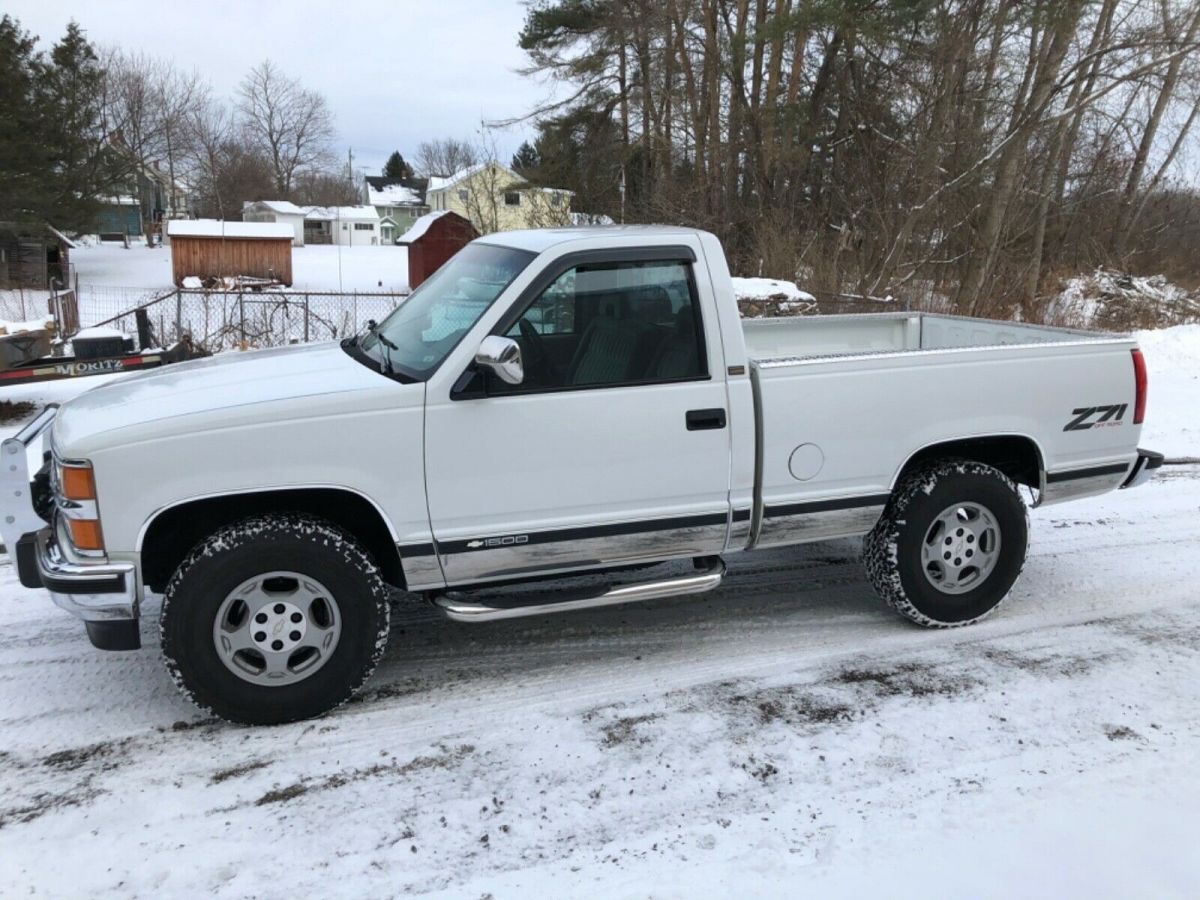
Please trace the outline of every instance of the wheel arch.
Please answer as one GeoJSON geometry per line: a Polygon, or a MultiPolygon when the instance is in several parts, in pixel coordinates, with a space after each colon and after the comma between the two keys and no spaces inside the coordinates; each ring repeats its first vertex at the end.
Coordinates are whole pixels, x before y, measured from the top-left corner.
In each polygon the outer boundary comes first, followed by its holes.
{"type": "Polygon", "coordinates": [[[1001,471],[1015,482],[1041,491],[1044,485],[1045,470],[1044,455],[1037,441],[1028,434],[977,435],[936,442],[914,450],[892,476],[890,488],[893,492],[903,477],[917,465],[934,459],[949,458],[963,458],[989,465],[1001,471]]]}
{"type": "Polygon", "coordinates": [[[161,592],[177,567],[198,543],[221,527],[254,515],[291,512],[306,513],[322,518],[338,526],[358,540],[376,562],[385,581],[397,587],[405,587],[404,574],[393,528],[381,509],[367,496],[346,487],[286,488],[231,492],[181,500],[157,510],[142,526],[137,540],[143,583],[152,590],[161,592]]]}

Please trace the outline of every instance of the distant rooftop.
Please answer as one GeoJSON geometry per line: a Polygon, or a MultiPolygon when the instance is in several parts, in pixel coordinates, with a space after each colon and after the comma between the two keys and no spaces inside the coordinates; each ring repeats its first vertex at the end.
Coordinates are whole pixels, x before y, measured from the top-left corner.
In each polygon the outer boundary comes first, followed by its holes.
{"type": "Polygon", "coordinates": [[[365,176],[369,203],[376,206],[401,206],[424,205],[428,179],[420,178],[389,178],[381,176],[365,176]]]}
{"type": "Polygon", "coordinates": [[[265,207],[271,211],[279,214],[298,215],[304,215],[304,210],[292,202],[284,200],[261,200],[257,201],[247,201],[243,203],[243,210],[250,206],[259,205],[265,207]]]}

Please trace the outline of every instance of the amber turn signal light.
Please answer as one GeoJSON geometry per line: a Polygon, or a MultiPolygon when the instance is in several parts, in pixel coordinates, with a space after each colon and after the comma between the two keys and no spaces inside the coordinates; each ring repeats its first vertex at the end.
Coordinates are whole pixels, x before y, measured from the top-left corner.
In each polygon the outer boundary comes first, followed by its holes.
{"type": "Polygon", "coordinates": [[[104,549],[102,534],[99,520],[92,519],[75,519],[67,518],[66,522],[70,531],[72,543],[77,549],[99,551],[104,549]]]}
{"type": "Polygon", "coordinates": [[[91,467],[65,466],[62,469],[62,494],[67,499],[76,501],[93,500],[97,499],[93,474],[91,467]]]}

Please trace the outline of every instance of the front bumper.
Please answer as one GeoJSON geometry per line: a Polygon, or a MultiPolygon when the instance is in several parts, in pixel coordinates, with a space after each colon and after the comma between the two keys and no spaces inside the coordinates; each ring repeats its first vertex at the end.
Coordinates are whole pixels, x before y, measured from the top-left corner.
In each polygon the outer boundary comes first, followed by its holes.
{"type": "Polygon", "coordinates": [[[99,648],[114,650],[136,649],[140,646],[138,574],[133,563],[70,559],[60,546],[54,530],[35,511],[27,454],[29,448],[53,423],[57,407],[48,407],[17,435],[4,441],[0,448],[0,531],[23,585],[30,588],[46,588],[55,604],[84,621],[91,642],[99,648]]]}
{"type": "Polygon", "coordinates": [[[1122,489],[1135,487],[1147,482],[1164,463],[1164,454],[1139,448],[1137,459],[1125,480],[1121,485],[1122,489]]]}
{"type": "Polygon", "coordinates": [[[100,649],[127,650],[140,648],[139,610],[136,569],[132,563],[101,562],[81,564],[69,561],[56,543],[52,527],[23,535],[18,544],[16,559],[20,580],[26,587],[44,587],[56,605],[84,621],[90,641],[100,649]]]}

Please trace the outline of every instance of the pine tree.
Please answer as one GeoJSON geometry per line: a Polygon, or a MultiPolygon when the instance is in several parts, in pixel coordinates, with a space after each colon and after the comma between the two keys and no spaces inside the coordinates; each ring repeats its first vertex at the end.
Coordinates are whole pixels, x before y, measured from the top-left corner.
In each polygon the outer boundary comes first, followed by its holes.
{"type": "Polygon", "coordinates": [[[96,53],[76,22],[68,24],[66,35],[52,48],[49,65],[44,71],[44,95],[53,114],[47,117],[46,130],[50,137],[52,177],[49,194],[50,208],[47,215],[57,227],[72,232],[84,232],[94,230],[99,206],[97,198],[107,187],[107,156],[102,122],[103,72],[96,53]]]}
{"type": "Polygon", "coordinates": [[[41,88],[44,66],[41,55],[34,52],[35,40],[16,21],[5,15],[0,20],[0,186],[0,222],[25,227],[40,220],[46,211],[50,164],[48,142],[44,139],[41,88]]]}
{"type": "Polygon", "coordinates": [[[387,178],[405,179],[409,179],[413,177],[413,170],[398,151],[394,151],[387,160],[383,169],[383,176],[387,178]]]}
{"type": "Polygon", "coordinates": [[[542,161],[541,156],[537,149],[526,140],[520,146],[512,159],[512,169],[523,177],[529,178],[533,172],[541,166],[542,161]]]}

